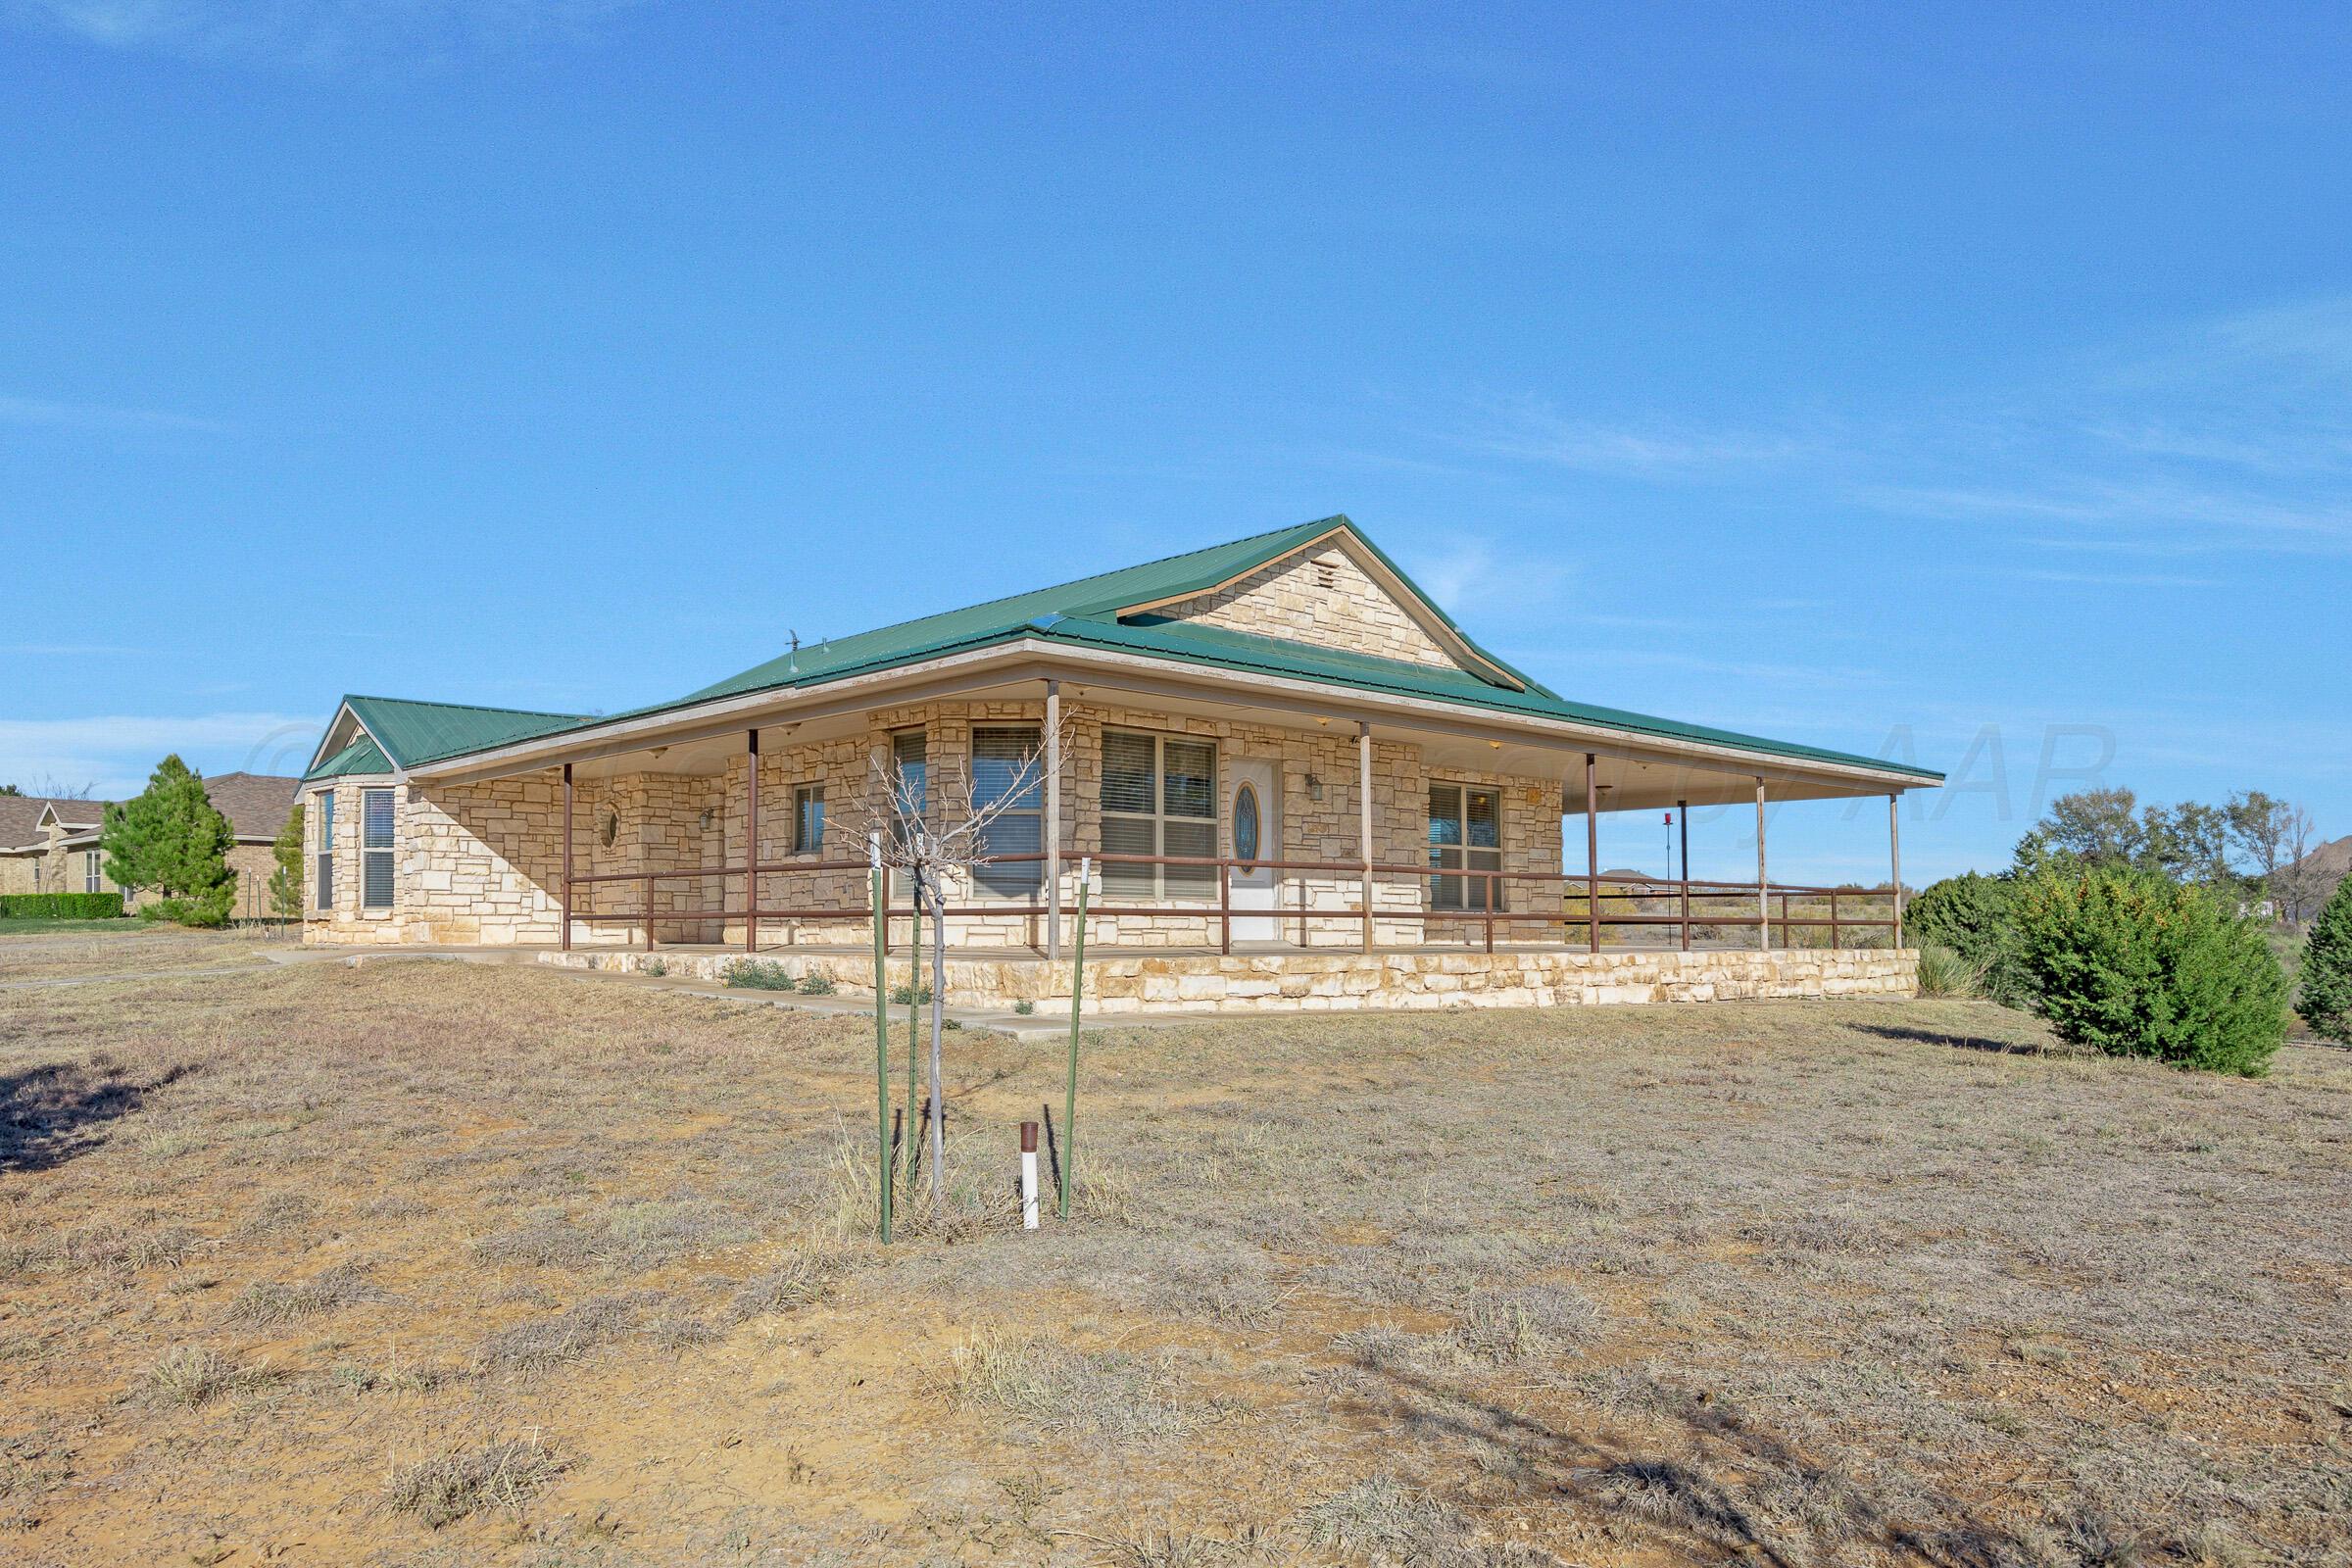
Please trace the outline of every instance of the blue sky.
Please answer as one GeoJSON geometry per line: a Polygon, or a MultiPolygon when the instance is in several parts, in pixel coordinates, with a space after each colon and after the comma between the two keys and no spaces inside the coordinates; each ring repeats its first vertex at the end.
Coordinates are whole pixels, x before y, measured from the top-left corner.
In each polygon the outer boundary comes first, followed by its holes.
{"type": "MultiPolygon", "coordinates": [[[[1917,877],[1999,863],[2045,795],[2094,777],[2166,800],[2260,787],[2306,802],[2328,837],[2352,832],[2352,721],[2341,692],[2352,571],[2352,136],[2346,29],[2332,7],[2152,9],[2107,23],[2045,8],[1529,8],[1465,22],[1445,9],[1041,10],[1017,22],[940,11],[502,0],[0,0],[0,514],[15,608],[0,623],[0,777],[130,791],[166,748],[208,769],[296,765],[344,690],[566,710],[615,710],[693,689],[782,647],[1344,510],[1497,649],[1576,697],[1939,766],[1960,786],[1911,808],[1905,868],[1917,877]]],[[[1816,805],[1775,818],[1775,858],[1790,876],[1867,874],[1884,863],[1881,823],[1816,805]]],[[[1753,845],[1738,816],[1700,824],[1697,868],[1737,870],[1753,845]]],[[[1603,857],[1648,865],[1656,822],[1611,821],[1603,857]]]]}

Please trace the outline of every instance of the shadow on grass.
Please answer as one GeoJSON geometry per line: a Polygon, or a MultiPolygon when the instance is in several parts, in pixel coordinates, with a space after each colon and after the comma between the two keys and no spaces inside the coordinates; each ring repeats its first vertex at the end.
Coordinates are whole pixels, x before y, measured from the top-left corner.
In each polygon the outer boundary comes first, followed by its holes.
{"type": "Polygon", "coordinates": [[[1418,1436],[1501,1450],[1526,1489],[1571,1497],[1684,1548],[1708,1547],[1736,1554],[1739,1561],[1795,1568],[1867,1544],[1925,1568],[2018,1568],[2036,1559],[2018,1537],[1943,1499],[1944,1519],[1926,1526],[1896,1521],[1848,1475],[1806,1458],[1789,1444],[1709,1397],[1652,1383],[1652,1406],[1699,1439],[1695,1459],[1638,1453],[1593,1432],[1568,1433],[1407,1367],[1375,1357],[1354,1361],[1389,1397],[1381,1417],[1418,1436]]]}
{"type": "Polygon", "coordinates": [[[1895,1025],[1854,1023],[1847,1026],[1857,1032],[1891,1040],[2013,1055],[2047,1055],[2052,1052],[2046,1044],[2029,1041],[2004,1040],[1984,1035],[1973,1035],[1895,1025]]]}
{"type": "Polygon", "coordinates": [[[0,1171],[37,1171],[56,1167],[102,1143],[104,1125],[138,1108],[149,1095],[185,1075],[189,1068],[177,1064],[153,1081],[138,1082],[103,1054],[84,1063],[50,1063],[0,1076],[0,1171]]]}

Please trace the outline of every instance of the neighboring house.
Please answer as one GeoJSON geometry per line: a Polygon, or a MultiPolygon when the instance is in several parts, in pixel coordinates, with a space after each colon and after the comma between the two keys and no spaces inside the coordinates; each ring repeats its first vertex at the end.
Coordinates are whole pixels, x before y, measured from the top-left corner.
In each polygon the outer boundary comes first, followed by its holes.
{"type": "MultiPolygon", "coordinates": [[[[0,893],[123,892],[126,909],[135,909],[156,896],[153,890],[120,889],[105,877],[100,832],[109,802],[82,799],[0,797],[0,893]]],[[[239,880],[234,913],[239,919],[270,916],[267,883],[274,868],[271,848],[294,805],[301,779],[237,772],[205,779],[207,796],[228,820],[236,839],[227,858],[239,880]]]]}
{"type": "MultiPolygon", "coordinates": [[[[1875,939],[1879,967],[1844,955],[1678,953],[1710,945],[1657,912],[1592,929],[1563,920],[1563,897],[1613,896],[1592,865],[1564,872],[1564,815],[1591,844],[1590,811],[1840,799],[1895,797],[1941,775],[1880,760],[1573,702],[1478,645],[1347,518],[1336,517],[789,652],[670,703],[603,717],[351,696],[336,712],[306,778],[312,942],[540,945],[568,950],[653,945],[776,951],[844,963],[871,938],[864,849],[838,826],[893,780],[936,814],[964,789],[1009,807],[991,826],[989,862],[950,891],[949,940],[990,974],[963,985],[1053,992],[1054,980],[1017,967],[1066,950],[1082,857],[1096,862],[1087,954],[1105,962],[1103,1004],[1355,1005],[1392,1001],[1407,986],[1424,1001],[1571,1000],[1639,939],[1658,995],[1762,994],[1773,987],[1907,989],[1908,959],[1853,902],[1833,940],[1875,939]],[[1047,780],[1006,801],[1021,758],[1048,758],[1047,780]],[[1121,995],[1141,954],[1165,956],[1167,964],[1121,995]],[[747,892],[746,844],[757,847],[756,900],[747,892]]],[[[1753,882],[1736,890],[1751,948],[1785,948],[1807,922],[1758,929],[1766,896],[1753,882]]],[[[909,922],[898,916],[887,937],[903,953],[909,922]]]]}
{"type": "MultiPolygon", "coordinates": [[[[73,870],[62,858],[63,824],[97,820],[104,804],[70,798],[24,796],[0,796],[0,893],[17,894],[90,890],[70,874],[73,870]]],[[[103,885],[93,891],[111,891],[111,885],[103,885]]]]}

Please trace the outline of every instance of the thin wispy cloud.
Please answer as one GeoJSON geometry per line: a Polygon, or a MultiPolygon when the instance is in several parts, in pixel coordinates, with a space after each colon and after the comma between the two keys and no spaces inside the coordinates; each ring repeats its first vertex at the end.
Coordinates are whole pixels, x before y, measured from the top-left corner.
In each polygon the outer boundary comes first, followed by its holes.
{"type": "Polygon", "coordinates": [[[2215,480],[2190,485],[2153,476],[2140,483],[2052,481],[2067,487],[2038,492],[2030,489],[1876,486],[1856,491],[1855,501],[1903,515],[2009,523],[2072,524],[2078,532],[2058,539],[2067,545],[2105,540],[2126,548],[2157,548],[2169,553],[2221,552],[2252,548],[2282,554],[2352,555],[2352,496],[2300,502],[2215,480]]]}
{"type": "Polygon", "coordinates": [[[303,66],[329,66],[355,57],[438,54],[511,46],[542,38],[568,39],[591,34],[600,22],[648,2],[644,0],[0,0],[0,19],[116,49],[165,53],[190,58],[303,66]]]}
{"type": "Polygon", "coordinates": [[[1822,453],[1818,441],[1790,433],[1699,427],[1664,421],[1629,423],[1568,416],[1544,400],[1530,397],[1497,401],[1488,406],[1461,439],[1465,445],[1507,459],[1595,473],[1647,478],[1695,478],[1786,466],[1822,453]]]}
{"type": "Polygon", "coordinates": [[[151,651],[122,645],[88,643],[23,643],[0,645],[0,655],[27,657],[138,657],[151,651]]]}
{"type": "Polygon", "coordinates": [[[118,714],[47,719],[0,718],[0,782],[60,778],[77,787],[87,783],[102,797],[117,797],[137,792],[162,757],[176,753],[201,771],[299,772],[315,748],[320,732],[319,718],[251,710],[172,716],[118,714]]]}
{"type": "Polygon", "coordinates": [[[2337,295],[2289,303],[2225,316],[2192,329],[2191,355],[2199,344],[2272,366],[2296,364],[2324,375],[2352,378],[2352,295],[2337,295]]]}
{"type": "Polygon", "coordinates": [[[0,395],[0,424],[93,431],[218,432],[227,428],[219,421],[168,411],[6,395],[0,395]]]}
{"type": "Polygon", "coordinates": [[[2057,570],[2038,568],[2001,569],[1998,574],[2011,578],[2064,584],[2078,584],[2107,588],[2130,587],[2207,590],[2225,586],[2216,578],[2161,573],[2104,573],[2057,570]]]}
{"type": "Polygon", "coordinates": [[[2352,552],[2352,295],[2256,310],[2162,328],[2060,368],[2021,368],[2017,385],[1920,406],[1769,413],[1739,426],[1616,420],[1532,396],[1488,400],[1464,431],[1442,439],[1536,477],[1544,469],[1667,486],[1702,484],[1771,502],[1969,526],[2021,549],[2092,548],[2161,557],[2227,554],[2343,557],[2352,552]]]}
{"type": "Polygon", "coordinates": [[[1447,612],[1472,612],[1496,607],[1522,610],[1541,607],[1556,598],[1570,575],[1567,563],[1531,558],[1524,550],[1505,547],[1483,535],[1453,534],[1422,539],[1403,563],[1416,581],[1447,612]]]}

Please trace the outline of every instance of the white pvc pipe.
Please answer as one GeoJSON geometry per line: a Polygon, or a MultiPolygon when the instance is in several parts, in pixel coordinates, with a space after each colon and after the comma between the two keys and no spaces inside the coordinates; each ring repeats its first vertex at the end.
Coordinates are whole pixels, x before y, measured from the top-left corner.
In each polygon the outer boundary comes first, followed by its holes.
{"type": "Polygon", "coordinates": [[[1024,1230],[1037,1230],[1040,1224],[1038,1148],[1038,1123],[1025,1121],[1021,1126],[1021,1144],[1019,1180],[1022,1221],[1024,1230]]]}

